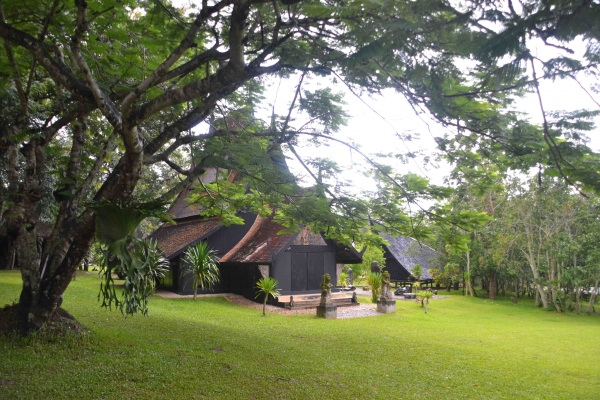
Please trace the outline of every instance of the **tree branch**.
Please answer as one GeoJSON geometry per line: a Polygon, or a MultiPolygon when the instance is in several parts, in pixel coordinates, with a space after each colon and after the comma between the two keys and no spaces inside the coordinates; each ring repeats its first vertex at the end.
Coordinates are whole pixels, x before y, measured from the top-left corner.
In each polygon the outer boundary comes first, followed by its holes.
{"type": "MultiPolygon", "coordinates": [[[[108,138],[99,154],[97,154],[96,159],[86,178],[83,183],[79,189],[76,193],[76,199],[79,201],[82,195],[88,192],[90,187],[96,178],[99,172],[101,167],[105,162],[106,155],[111,151],[112,151],[116,144],[116,132],[114,129],[108,138]]],[[[77,203],[73,206],[75,207],[77,203]]]]}
{"type": "Polygon", "coordinates": [[[120,130],[123,128],[121,115],[119,113],[117,108],[109,97],[100,88],[96,82],[91,70],[81,52],[80,45],[83,38],[88,29],[87,10],[87,3],[83,0],[74,0],[78,9],[77,16],[77,22],[75,34],[71,39],[71,51],[80,70],[83,74],[91,90],[98,108],[116,130],[120,130]]]}
{"type": "Polygon", "coordinates": [[[131,92],[124,100],[122,104],[122,113],[124,119],[128,119],[130,114],[133,103],[150,87],[160,80],[174,64],[190,48],[196,46],[195,39],[200,29],[210,15],[231,4],[232,0],[224,0],[210,7],[203,6],[201,11],[194,21],[183,39],[177,47],[167,58],[162,64],[158,67],[131,92]]]}
{"type": "MultiPolygon", "coordinates": [[[[11,67],[12,72],[20,103],[21,113],[22,116],[26,116],[28,113],[28,105],[27,96],[24,90],[18,67],[15,60],[14,55],[13,49],[11,44],[8,40],[4,40],[4,45],[8,60],[11,67]]],[[[5,18],[3,8],[0,0],[0,22],[4,24],[5,22],[5,18]]]]}
{"type": "Polygon", "coordinates": [[[560,163],[560,159],[566,162],[561,155],[559,150],[549,132],[548,124],[539,87],[536,76],[536,71],[533,58],[530,58],[530,62],[532,67],[532,72],[534,80],[534,85],[543,119],[543,125],[544,139],[549,149],[555,164],[560,174],[567,183],[574,188],[583,196],[587,198],[588,196],[579,189],[564,173],[560,163]]]}
{"type": "Polygon", "coordinates": [[[30,35],[9,25],[0,20],[0,35],[3,39],[19,45],[27,49],[41,66],[46,70],[52,79],[65,88],[78,98],[86,102],[90,101],[94,101],[94,96],[89,87],[74,77],[70,71],[63,65],[50,56],[50,52],[54,50],[42,42],[30,35]]]}

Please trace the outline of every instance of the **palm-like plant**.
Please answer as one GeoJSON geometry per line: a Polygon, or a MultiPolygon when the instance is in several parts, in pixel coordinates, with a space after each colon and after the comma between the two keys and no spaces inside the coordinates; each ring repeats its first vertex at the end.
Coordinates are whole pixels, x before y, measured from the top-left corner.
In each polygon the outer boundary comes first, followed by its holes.
{"type": "Polygon", "coordinates": [[[423,272],[423,271],[422,267],[418,264],[415,264],[415,265],[412,270],[411,273],[416,280],[419,281],[423,272]]]}
{"type": "Polygon", "coordinates": [[[379,299],[379,294],[381,289],[382,281],[382,273],[372,272],[367,277],[367,283],[370,287],[372,292],[372,301],[373,303],[377,303],[379,299]]]}
{"type": "Polygon", "coordinates": [[[433,294],[431,291],[425,290],[424,291],[420,291],[416,294],[417,300],[421,302],[421,307],[425,307],[425,313],[427,313],[427,309],[429,301],[433,294]]]}
{"type": "Polygon", "coordinates": [[[278,298],[281,292],[277,288],[278,283],[277,280],[271,277],[263,278],[256,282],[257,295],[254,297],[257,298],[264,293],[263,312],[263,316],[266,316],[266,305],[269,295],[273,296],[274,298],[278,298]]]}
{"type": "Polygon", "coordinates": [[[218,267],[216,263],[216,252],[213,250],[208,248],[208,244],[205,242],[202,242],[190,247],[185,254],[184,259],[188,266],[187,270],[183,270],[182,273],[191,272],[191,275],[185,284],[191,281],[194,294],[193,300],[196,300],[197,294],[197,290],[199,286],[203,291],[206,289],[211,289],[220,279],[218,267]]]}

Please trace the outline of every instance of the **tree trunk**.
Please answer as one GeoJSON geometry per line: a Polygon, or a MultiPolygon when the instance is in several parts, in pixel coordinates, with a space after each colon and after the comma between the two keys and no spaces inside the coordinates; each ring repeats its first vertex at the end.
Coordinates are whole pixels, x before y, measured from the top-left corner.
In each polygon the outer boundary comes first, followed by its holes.
{"type": "Polygon", "coordinates": [[[536,261],[534,256],[524,251],[523,252],[530,265],[533,275],[534,281],[534,285],[536,289],[536,305],[538,307],[540,300],[544,309],[548,309],[548,303],[546,294],[543,289],[540,283],[540,277],[539,272],[536,261]]]}
{"type": "Polygon", "coordinates": [[[265,296],[263,304],[263,316],[266,316],[266,306],[268,298],[268,296],[266,293],[265,296]]]}
{"type": "Polygon", "coordinates": [[[577,287],[574,289],[575,293],[575,312],[578,314],[582,313],[581,312],[581,295],[582,289],[581,287],[577,287]]]}
{"type": "MultiPolygon", "coordinates": [[[[19,201],[14,203],[8,226],[8,232],[15,244],[19,266],[21,270],[23,286],[18,305],[19,328],[24,335],[40,329],[56,312],[58,302],[89,249],[93,241],[95,233],[95,218],[93,212],[87,211],[77,217],[67,204],[65,213],[56,224],[51,235],[42,248],[38,240],[36,227],[39,217],[36,212],[37,198],[34,190],[20,190],[28,195],[20,195],[19,201]]],[[[121,192],[121,197],[126,198],[129,194],[121,192]]],[[[27,186],[26,179],[23,186],[27,186]]]]}
{"type": "Polygon", "coordinates": [[[600,280],[597,279],[593,288],[592,289],[592,293],[590,294],[590,298],[586,312],[588,315],[594,313],[595,309],[594,307],[595,299],[599,289],[600,281],[600,280]]]}
{"type": "Polygon", "coordinates": [[[551,291],[552,301],[554,305],[557,312],[561,313],[562,311],[561,307],[558,301],[557,296],[558,284],[556,279],[557,271],[556,273],[557,268],[556,263],[553,252],[549,250],[548,253],[547,251],[550,267],[550,279],[551,291]]]}
{"type": "Polygon", "coordinates": [[[489,299],[492,300],[496,300],[496,284],[497,284],[496,280],[495,275],[493,272],[489,272],[489,284],[488,291],[489,299]]]}
{"type": "Polygon", "coordinates": [[[467,262],[466,266],[467,272],[464,282],[466,292],[468,296],[473,297],[474,297],[474,295],[471,281],[470,264],[470,252],[466,252],[467,262]]]}

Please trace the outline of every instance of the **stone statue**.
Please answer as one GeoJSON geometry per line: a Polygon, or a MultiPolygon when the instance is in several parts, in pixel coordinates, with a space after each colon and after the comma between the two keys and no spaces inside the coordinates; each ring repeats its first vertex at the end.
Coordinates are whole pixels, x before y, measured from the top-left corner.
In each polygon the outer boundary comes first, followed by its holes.
{"type": "Polygon", "coordinates": [[[377,261],[373,261],[371,265],[371,272],[381,273],[381,269],[378,262],[377,261]]]}
{"type": "Polygon", "coordinates": [[[321,288],[321,293],[320,306],[324,306],[332,304],[331,295],[331,289],[333,286],[331,283],[331,279],[329,274],[327,273],[322,276],[324,277],[323,278],[320,286],[321,288]]]}
{"type": "Polygon", "coordinates": [[[391,279],[390,275],[388,271],[384,271],[382,275],[381,294],[381,298],[390,299],[392,299],[391,287],[390,280],[391,279]]]}

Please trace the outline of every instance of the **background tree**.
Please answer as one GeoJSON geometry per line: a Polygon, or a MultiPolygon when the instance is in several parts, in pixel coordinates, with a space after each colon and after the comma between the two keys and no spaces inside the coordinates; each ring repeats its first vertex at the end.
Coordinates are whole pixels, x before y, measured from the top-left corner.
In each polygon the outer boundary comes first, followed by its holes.
{"type": "MultiPolygon", "coordinates": [[[[356,284],[360,285],[362,281],[366,279],[371,270],[371,266],[374,261],[378,262],[381,268],[384,269],[386,264],[385,263],[384,253],[382,247],[377,245],[367,245],[365,250],[362,256],[362,262],[359,264],[355,264],[349,265],[353,272],[353,277],[357,280],[356,284]]],[[[361,245],[355,246],[360,249],[361,245]]]]}

